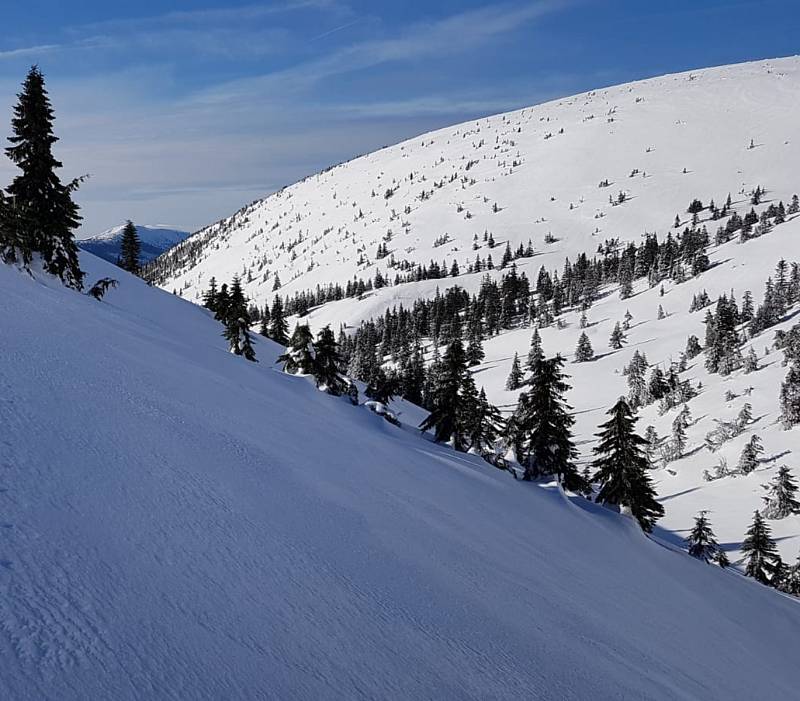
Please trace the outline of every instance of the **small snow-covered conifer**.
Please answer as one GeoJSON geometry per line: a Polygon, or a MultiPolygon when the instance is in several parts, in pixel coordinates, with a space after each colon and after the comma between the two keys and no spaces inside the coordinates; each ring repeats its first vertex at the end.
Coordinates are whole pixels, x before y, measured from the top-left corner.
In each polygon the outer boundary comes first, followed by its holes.
{"type": "Polygon", "coordinates": [[[770,528],[764,521],[760,513],[755,510],[752,523],[741,546],[746,560],[745,574],[766,585],[770,585],[773,577],[778,570],[780,559],[774,542],[771,537],[770,528]]]}
{"type": "Polygon", "coordinates": [[[800,514],[800,502],[796,499],[797,486],[788,467],[783,465],[770,483],[764,486],[768,494],[763,498],[765,506],[761,513],[766,519],[782,519],[793,514],[800,514]]]}
{"type": "Polygon", "coordinates": [[[574,357],[577,363],[590,361],[594,356],[594,352],[589,339],[585,332],[582,332],[578,340],[574,357]]]}

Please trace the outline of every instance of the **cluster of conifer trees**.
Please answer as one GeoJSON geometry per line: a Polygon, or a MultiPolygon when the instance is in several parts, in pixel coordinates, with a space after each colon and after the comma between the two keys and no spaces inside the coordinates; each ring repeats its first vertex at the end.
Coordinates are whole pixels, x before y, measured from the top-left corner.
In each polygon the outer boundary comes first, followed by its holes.
{"type": "MultiPolygon", "coordinates": [[[[765,486],[767,493],[763,498],[765,505],[763,509],[754,511],[752,522],[745,535],[742,545],[746,575],[765,585],[770,586],[791,595],[800,597],[800,554],[793,566],[785,563],[778,552],[767,519],[781,519],[793,514],[800,514],[800,501],[796,498],[797,486],[788,468],[782,466],[770,484],[765,486]]],[[[721,567],[726,567],[730,564],[726,554],[717,541],[706,512],[702,510],[695,519],[695,524],[686,540],[689,554],[708,563],[713,561],[721,567]]]]}
{"type": "Polygon", "coordinates": [[[212,278],[209,290],[205,293],[203,301],[205,307],[213,312],[216,319],[222,323],[224,327],[223,336],[228,340],[231,353],[242,356],[248,360],[256,362],[255,351],[253,347],[250,329],[252,322],[248,309],[248,305],[238,276],[234,276],[230,286],[224,284],[217,290],[216,281],[212,278]]]}

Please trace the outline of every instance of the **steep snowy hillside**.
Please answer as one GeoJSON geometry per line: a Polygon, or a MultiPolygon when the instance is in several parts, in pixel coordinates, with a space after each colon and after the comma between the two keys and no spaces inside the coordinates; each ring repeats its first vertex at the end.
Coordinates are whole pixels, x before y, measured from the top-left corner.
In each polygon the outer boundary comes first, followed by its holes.
{"type": "Polygon", "coordinates": [[[271,301],[277,273],[283,295],[360,277],[371,281],[378,270],[392,282],[403,264],[458,263],[462,270],[478,256],[493,253],[496,264],[503,250],[489,251],[482,238],[488,231],[500,245],[509,240],[513,248],[530,240],[536,252],[549,254],[560,267],[565,256],[594,252],[607,238],[637,239],[646,231],[664,231],[693,198],[723,197],[763,186],[785,200],[799,188],[795,164],[800,158],[793,117],[800,102],[800,59],[795,57],[683,73],[595,91],[437,131],[337,166],[243,208],[236,214],[201,231],[160,260],[152,275],[160,286],[197,301],[213,275],[222,281],[244,272],[246,294],[260,305],[271,301]],[[385,244],[390,255],[376,261],[377,246],[385,244]],[[627,197],[622,205],[611,204],[622,191],[627,197]],[[544,243],[549,233],[558,241],[544,243]]]}
{"type": "MultiPolygon", "coordinates": [[[[153,226],[137,225],[136,229],[141,243],[141,262],[146,263],[162,254],[191,235],[189,232],[158,225],[153,226]]],[[[78,241],[79,247],[112,263],[116,262],[120,254],[124,225],[119,225],[96,235],[78,241]]]]}
{"type": "MultiPolygon", "coordinates": [[[[533,327],[539,325],[546,354],[561,353],[572,361],[579,336],[584,329],[597,355],[593,362],[567,364],[574,388],[568,397],[576,412],[576,438],[584,465],[591,457],[595,431],[609,405],[629,390],[623,372],[636,350],[646,355],[651,369],[679,361],[691,333],[705,342],[704,310],[690,313],[692,298],[706,292],[713,307],[719,295],[732,292],[738,303],[749,290],[757,306],[764,300],[764,286],[779,260],[800,261],[800,223],[795,212],[777,227],[768,216],[769,233],[740,244],[738,229],[730,242],[714,242],[716,229],[753,210],[759,218],[800,190],[800,148],[793,117],[800,102],[800,60],[796,57],[696,71],[600,90],[434,132],[338,166],[277,193],[202,231],[155,262],[150,274],[164,288],[196,302],[214,275],[220,283],[240,274],[247,293],[258,306],[335,282],[343,288],[355,278],[373,284],[377,271],[391,286],[313,308],[305,318],[314,329],[326,324],[352,332],[362,323],[456,285],[476,295],[486,274],[498,282],[508,270],[485,270],[489,255],[497,268],[507,248],[534,247],[514,263],[534,286],[541,267],[561,275],[566,258],[618,255],[624,248],[605,245],[612,240],[641,244],[646,233],[679,239],[693,223],[687,208],[695,198],[703,202],[696,226],[708,229],[710,268],[681,282],[670,271],[650,289],[645,278],[635,281],[632,297],[621,300],[617,284],[605,284],[587,314],[588,328],[580,329],[580,306],[568,307],[556,324],[544,327],[537,318],[525,319],[484,340],[485,360],[473,370],[476,382],[507,414],[515,407],[519,392],[504,389],[514,355],[527,356],[533,327]],[[628,311],[633,317],[625,347],[609,349],[609,336],[628,311]],[[445,270],[442,276],[394,285],[433,261],[445,270]],[[731,207],[719,218],[707,207],[712,200],[721,208],[730,194],[731,207]],[[767,194],[753,205],[751,193],[761,187],[767,194]],[[459,275],[448,274],[455,261],[459,275]]],[[[796,323],[797,306],[790,306],[783,321],[747,340],[742,351],[756,350],[760,370],[748,374],[743,369],[726,376],[706,372],[703,354],[689,361],[682,378],[702,391],[687,404],[692,415],[682,456],[658,467],[653,477],[668,514],[661,523],[678,542],[699,510],[707,509],[720,539],[731,546],[733,560],[755,509],[762,507],[763,487],[784,463],[799,477],[798,428],[786,432],[779,422],[778,392],[786,371],[773,334],[796,323]],[[758,469],[748,475],[706,481],[723,459],[733,470],[744,446],[756,434],[765,446],[758,469]],[[704,447],[705,436],[722,420],[733,420],[748,402],[755,420],[714,454],[704,447]]],[[[771,523],[783,558],[792,563],[800,550],[800,514],[771,523]]],[[[641,409],[641,428],[652,424],[660,437],[669,439],[680,406],[661,415],[656,403],[641,409]]]]}
{"type": "Polygon", "coordinates": [[[364,409],[318,392],[306,379],[280,374],[272,365],[278,347],[261,339],[258,365],[227,353],[218,324],[206,313],[85,253],[82,260],[90,281],[114,274],[122,283],[101,302],[0,265],[2,424],[2,558],[0,562],[0,696],[11,699],[162,698],[621,698],[666,699],[792,698],[800,684],[796,655],[800,608],[796,600],[647,540],[627,519],[537,485],[518,483],[480,460],[425,441],[416,432],[391,426],[364,409]]]}

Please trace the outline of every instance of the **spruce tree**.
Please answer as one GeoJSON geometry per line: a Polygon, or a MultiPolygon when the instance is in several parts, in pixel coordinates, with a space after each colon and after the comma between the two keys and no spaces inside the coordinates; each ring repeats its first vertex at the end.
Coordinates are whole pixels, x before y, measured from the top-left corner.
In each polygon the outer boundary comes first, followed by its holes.
{"type": "Polygon", "coordinates": [[[202,302],[203,300],[203,306],[211,311],[215,311],[218,292],[216,282],[216,278],[212,276],[210,280],[209,287],[207,291],[203,295],[202,302]]]}
{"type": "Polygon", "coordinates": [[[524,480],[531,480],[541,476],[556,475],[565,488],[575,491],[583,491],[586,487],[573,461],[577,454],[572,438],[573,417],[568,411],[572,408],[564,401],[564,395],[569,388],[562,370],[564,359],[558,355],[552,358],[539,360],[533,368],[533,374],[529,382],[530,389],[522,394],[513,419],[514,433],[513,440],[517,448],[517,456],[524,469],[524,480]]]}
{"type": "Polygon", "coordinates": [[[468,419],[467,426],[467,435],[470,445],[470,450],[482,455],[493,452],[494,445],[501,433],[504,426],[504,422],[499,410],[488,402],[483,388],[480,389],[474,411],[468,419]]]}
{"type": "Polygon", "coordinates": [[[684,422],[679,415],[673,420],[672,427],[672,438],[669,451],[671,460],[677,460],[683,456],[686,448],[687,437],[686,434],[686,427],[684,422]]]}
{"type": "Polygon", "coordinates": [[[534,329],[531,339],[530,348],[528,355],[526,366],[529,371],[532,371],[538,362],[544,359],[541,338],[539,334],[538,329],[534,329]]]}
{"type": "Polygon", "coordinates": [[[612,349],[620,350],[627,341],[626,336],[623,331],[619,322],[617,321],[610,337],[609,344],[612,349]]]}
{"type": "Polygon", "coordinates": [[[782,519],[793,514],[800,514],[800,502],[796,499],[797,486],[787,465],[782,465],[769,485],[763,486],[767,491],[767,495],[763,499],[765,506],[761,513],[765,518],[775,520],[782,519]]]}
{"type": "Polygon", "coordinates": [[[608,413],[612,418],[600,426],[601,431],[597,435],[600,441],[594,449],[596,459],[592,462],[596,471],[592,481],[602,485],[595,501],[628,509],[645,532],[651,532],[654,524],[664,513],[664,508],[655,498],[655,493],[647,473],[649,464],[644,447],[647,442],[633,431],[637,420],[624,398],[620,398],[608,413]]]}
{"type": "Polygon", "coordinates": [[[235,354],[244,356],[247,360],[256,362],[255,352],[252,345],[252,338],[250,334],[250,318],[247,306],[247,301],[244,295],[239,278],[235,276],[232,282],[230,290],[230,299],[226,316],[223,322],[225,326],[223,334],[230,344],[230,352],[235,354]]]}
{"type": "Polygon", "coordinates": [[[297,324],[287,347],[287,351],[278,357],[276,362],[283,363],[284,372],[291,374],[301,374],[308,375],[313,374],[314,369],[315,355],[312,333],[307,325],[297,324]]]}
{"type": "Polygon", "coordinates": [[[473,367],[480,364],[483,360],[485,356],[482,344],[482,322],[479,314],[476,314],[474,319],[470,322],[466,353],[468,367],[473,367]]]}
{"type": "Polygon", "coordinates": [[[788,372],[781,386],[780,395],[781,420],[784,426],[787,430],[800,423],[800,368],[797,363],[793,363],[790,367],[788,372]]]}
{"type": "Polygon", "coordinates": [[[693,557],[700,559],[707,563],[714,561],[718,563],[721,567],[726,567],[729,563],[727,556],[720,548],[706,515],[707,511],[701,511],[695,519],[695,523],[689,535],[686,539],[689,554],[693,557]]]}
{"type": "Polygon", "coordinates": [[[339,396],[345,391],[346,385],[340,374],[341,360],[335,335],[328,325],[319,331],[313,348],[315,355],[314,368],[313,373],[318,387],[325,390],[328,394],[339,396]]]}
{"type": "Polygon", "coordinates": [[[741,473],[746,475],[755,470],[759,463],[759,456],[764,450],[758,435],[754,434],[743,449],[739,459],[738,468],[741,473]]]}
{"type": "Polygon", "coordinates": [[[735,423],[736,428],[740,432],[753,421],[752,412],[752,407],[749,402],[745,402],[736,418],[735,423]]]}
{"type": "Polygon", "coordinates": [[[633,316],[630,311],[626,309],[622,326],[624,331],[628,331],[630,329],[633,316]]]}
{"type": "Polygon", "coordinates": [[[517,353],[515,353],[513,357],[511,369],[504,388],[509,391],[513,391],[518,389],[522,386],[524,377],[520,365],[517,353]]]}
{"type": "Polygon", "coordinates": [[[745,357],[744,362],[744,368],[746,375],[751,373],[759,370],[758,358],[755,349],[751,347],[748,353],[745,357]]]}
{"type": "Polygon", "coordinates": [[[687,340],[687,344],[685,353],[688,359],[692,359],[697,356],[702,352],[702,348],[696,335],[690,335],[687,340]]]}
{"type": "Polygon", "coordinates": [[[117,264],[123,269],[133,274],[138,275],[140,271],[140,265],[141,245],[136,228],[132,221],[128,220],[125,225],[122,233],[121,250],[120,256],[117,264]]]}
{"type": "Polygon", "coordinates": [[[270,313],[269,337],[274,341],[282,345],[286,345],[288,341],[288,325],[285,319],[283,305],[280,296],[276,295],[270,313]]]}
{"type": "Polygon", "coordinates": [[[78,207],[71,198],[80,183],[79,178],[64,186],[56,172],[63,165],[53,155],[52,148],[58,139],[53,132],[54,113],[45,87],[43,75],[37,66],[33,66],[29,71],[19,94],[12,121],[13,136],[8,139],[11,144],[5,152],[21,171],[6,190],[12,199],[13,237],[5,246],[4,255],[7,260],[16,259],[18,252],[25,264],[29,263],[33,252],[40,253],[46,271],[60,278],[67,286],[82,290],[84,273],[80,269],[77,246],[73,235],[81,220],[78,207]]]}
{"type": "Polygon", "coordinates": [[[223,283],[215,297],[214,306],[214,315],[215,319],[225,324],[226,322],[230,305],[230,296],[227,283],[223,283]]]}
{"type": "Polygon", "coordinates": [[[799,554],[797,560],[794,565],[789,568],[785,578],[784,579],[782,590],[791,595],[796,597],[800,597],[800,556],[799,554]]]}
{"type": "Polygon", "coordinates": [[[770,527],[764,522],[760,513],[755,511],[752,523],[746,534],[746,537],[741,547],[746,559],[745,575],[753,578],[762,584],[769,585],[778,568],[779,558],[775,544],[771,537],[770,527]]]}
{"type": "Polygon", "coordinates": [[[465,446],[463,431],[463,426],[459,425],[459,395],[467,370],[465,354],[461,340],[456,337],[450,341],[444,355],[431,369],[433,380],[431,403],[431,413],[419,426],[422,432],[434,429],[434,441],[439,442],[452,442],[455,449],[463,450],[465,446]]]}
{"type": "Polygon", "coordinates": [[[389,404],[396,393],[396,388],[397,384],[394,375],[388,375],[382,367],[378,366],[369,381],[365,391],[366,396],[371,400],[385,404],[389,404]]]}
{"type": "Polygon", "coordinates": [[[574,356],[576,363],[591,361],[594,356],[594,352],[587,334],[584,331],[579,337],[574,356]]]}

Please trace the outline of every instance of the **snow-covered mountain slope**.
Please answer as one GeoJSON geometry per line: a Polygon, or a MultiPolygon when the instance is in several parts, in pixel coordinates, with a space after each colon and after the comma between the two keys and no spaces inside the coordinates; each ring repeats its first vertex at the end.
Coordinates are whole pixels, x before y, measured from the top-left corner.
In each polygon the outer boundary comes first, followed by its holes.
{"type": "Polygon", "coordinates": [[[390,256],[376,262],[377,245],[385,243],[397,262],[425,263],[457,260],[462,270],[479,255],[487,257],[483,234],[488,230],[499,244],[532,242],[537,252],[546,252],[560,269],[564,257],[593,252],[606,238],[637,239],[646,231],[664,231],[694,197],[724,201],[725,195],[764,186],[784,200],[799,187],[796,167],[800,154],[793,117],[800,102],[800,58],[794,57],[689,72],[608,88],[432,132],[335,167],[243,208],[236,214],[201,231],[163,258],[157,279],[161,287],[198,301],[212,274],[222,281],[244,272],[246,293],[260,305],[273,299],[274,274],[278,273],[284,295],[359,276],[370,280],[378,269],[392,281],[396,271],[389,267],[390,256]],[[615,207],[608,201],[625,191],[626,203],[615,207]],[[543,242],[548,232],[559,240],[551,245],[543,242]],[[475,235],[482,248],[472,250],[475,235]]]}
{"type": "Polygon", "coordinates": [[[259,339],[257,365],[227,353],[218,325],[202,310],[85,254],[81,258],[89,280],[112,274],[122,283],[101,302],[0,265],[0,309],[4,323],[0,371],[2,557],[0,561],[0,696],[11,699],[160,698],[617,698],[670,699],[791,698],[800,684],[795,650],[800,621],[798,601],[643,538],[627,519],[540,486],[517,482],[473,456],[455,453],[346,402],[320,393],[304,378],[280,374],[271,363],[279,348],[259,339]]]}
{"type": "MultiPolygon", "coordinates": [[[[136,225],[137,232],[141,245],[141,262],[145,263],[155,258],[190,236],[190,232],[175,229],[167,226],[157,225],[150,226],[136,225]]],[[[121,252],[121,244],[124,224],[107,230],[101,233],[78,241],[80,247],[110,262],[116,262],[121,252]]]]}
{"type": "MultiPolygon", "coordinates": [[[[734,210],[742,217],[752,208],[747,193],[761,185],[769,193],[757,212],[800,191],[800,148],[793,117],[800,102],[800,59],[795,57],[688,72],[596,91],[430,133],[336,167],[283,190],[198,233],[158,261],[159,285],[196,302],[214,275],[220,283],[239,273],[247,293],[259,306],[272,301],[275,273],[283,284],[278,293],[286,296],[332,282],[343,285],[354,276],[373,279],[377,270],[391,281],[399,270],[389,263],[458,262],[462,272],[478,256],[499,262],[507,241],[513,249],[531,239],[537,255],[515,262],[532,282],[541,267],[561,272],[565,258],[593,254],[608,238],[639,242],[646,231],[665,239],[678,213],[684,227],[688,221],[687,206],[695,198],[721,205],[730,192],[734,210]],[[375,261],[377,247],[385,244],[390,255],[375,261]],[[497,243],[491,250],[482,238],[488,230],[497,243]],[[627,195],[622,204],[609,203],[622,191],[627,195]],[[548,232],[558,240],[545,244],[548,232]]],[[[752,341],[764,369],[749,375],[738,372],[727,378],[705,373],[702,356],[695,359],[685,376],[704,385],[703,393],[688,404],[694,417],[686,456],[654,474],[667,514],[661,523],[682,537],[699,510],[707,509],[720,539],[736,551],[755,509],[762,506],[763,485],[784,462],[800,477],[797,430],[785,432],[778,422],[778,391],[785,372],[781,353],[772,349],[773,328],[752,341]],[[706,482],[702,475],[724,457],[733,468],[744,444],[755,433],[765,442],[764,463],[750,476],[706,482]],[[715,455],[701,447],[717,418],[734,418],[746,401],[751,403],[757,421],[715,455]]],[[[608,289],[588,314],[591,326],[586,329],[598,357],[593,363],[567,365],[575,388],[568,397],[577,414],[576,434],[583,463],[591,458],[595,431],[609,406],[628,389],[621,371],[637,349],[663,368],[680,357],[690,333],[704,339],[703,312],[689,313],[692,296],[706,290],[712,301],[732,289],[738,301],[748,289],[760,303],[765,282],[779,260],[800,261],[800,221],[791,218],[768,235],[741,245],[735,241],[709,249],[712,269],[679,285],[666,281],[664,297],[640,280],[633,298],[621,301],[616,289],[608,289]],[[624,350],[610,352],[607,338],[628,309],[635,319],[624,350]],[[659,304],[669,316],[657,320],[659,304]]],[[[475,294],[486,271],[393,286],[319,307],[306,317],[313,328],[357,324],[456,284],[475,294]]],[[[519,395],[504,389],[514,353],[526,357],[532,331],[527,326],[485,341],[486,358],[474,375],[491,400],[509,411],[519,395]]],[[[541,331],[547,354],[559,352],[572,359],[580,331],[577,309],[562,316],[565,327],[541,331]]],[[[783,558],[793,563],[800,550],[800,515],[772,523],[783,558]]],[[[641,429],[652,423],[661,437],[669,435],[675,411],[660,417],[653,405],[642,411],[641,429]]],[[[718,223],[701,216],[712,238],[718,223]]],[[[796,317],[775,328],[787,329],[796,317]]]]}

